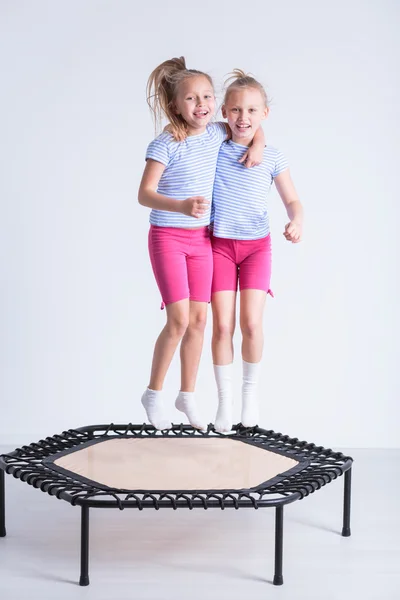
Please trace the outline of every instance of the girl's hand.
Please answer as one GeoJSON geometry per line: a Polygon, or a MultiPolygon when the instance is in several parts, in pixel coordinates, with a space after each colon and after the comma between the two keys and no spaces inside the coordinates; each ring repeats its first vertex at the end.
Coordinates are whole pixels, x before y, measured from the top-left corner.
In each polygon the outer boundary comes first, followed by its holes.
{"type": "Polygon", "coordinates": [[[297,243],[302,241],[302,223],[294,221],[290,221],[286,226],[283,234],[287,240],[293,243],[297,243]]]}
{"type": "Polygon", "coordinates": [[[210,202],[206,198],[199,196],[195,196],[186,199],[180,203],[182,208],[181,208],[180,212],[188,216],[199,218],[203,216],[209,209],[210,202]]]}
{"type": "Polygon", "coordinates": [[[249,168],[260,165],[262,163],[264,156],[264,145],[253,144],[245,153],[242,157],[238,162],[244,164],[245,168],[249,168]]]}

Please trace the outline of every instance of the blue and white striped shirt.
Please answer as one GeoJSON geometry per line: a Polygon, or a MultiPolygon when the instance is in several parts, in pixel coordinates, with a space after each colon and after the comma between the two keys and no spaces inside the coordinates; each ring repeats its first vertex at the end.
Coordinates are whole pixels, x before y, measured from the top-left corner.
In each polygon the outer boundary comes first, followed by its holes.
{"type": "MultiPolygon", "coordinates": [[[[163,195],[179,200],[184,200],[192,196],[202,196],[209,200],[211,205],[214,180],[219,149],[227,134],[225,124],[216,122],[208,124],[204,133],[188,137],[183,141],[179,142],[174,139],[171,133],[163,132],[149,144],[146,154],[146,159],[152,159],[166,165],[158,185],[157,192],[163,195]]],[[[210,225],[210,209],[202,217],[197,218],[178,213],[153,209],[150,214],[150,223],[158,226],[184,228],[192,228],[210,225]]]]}
{"type": "Polygon", "coordinates": [[[214,223],[213,228],[213,234],[217,237],[241,240],[252,240],[264,237],[269,234],[269,220],[267,208],[267,197],[272,184],[273,178],[288,168],[287,160],[280,151],[275,148],[267,146],[264,150],[263,162],[255,167],[247,168],[238,161],[243,155],[247,147],[229,140],[221,145],[218,159],[213,194],[212,214],[211,219],[214,223]]]}

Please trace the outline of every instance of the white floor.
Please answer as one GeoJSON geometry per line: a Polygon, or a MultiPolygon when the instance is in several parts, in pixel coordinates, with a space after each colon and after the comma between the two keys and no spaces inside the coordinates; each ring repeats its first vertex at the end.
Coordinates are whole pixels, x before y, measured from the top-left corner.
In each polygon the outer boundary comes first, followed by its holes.
{"type": "MultiPolygon", "coordinates": [[[[274,510],[177,510],[124,510],[91,509],[90,526],[90,586],[82,588],[77,585],[79,574],[80,510],[54,498],[10,476],[6,476],[6,517],[7,537],[0,539],[0,600],[55,599],[59,600],[80,598],[102,600],[173,600],[276,598],[280,600],[400,600],[400,559],[399,472],[400,450],[351,450],[346,452],[354,457],[352,516],[352,538],[341,538],[343,487],[343,477],[314,494],[285,508],[284,529],[284,586],[272,586],[274,547],[274,510]]],[[[12,449],[1,447],[0,453],[12,449]]]]}

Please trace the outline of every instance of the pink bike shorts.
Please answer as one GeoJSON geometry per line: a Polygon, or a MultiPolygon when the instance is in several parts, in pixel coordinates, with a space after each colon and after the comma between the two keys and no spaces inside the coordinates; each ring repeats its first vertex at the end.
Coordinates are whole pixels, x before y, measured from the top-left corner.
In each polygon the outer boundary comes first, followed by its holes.
{"type": "Polygon", "coordinates": [[[236,240],[211,236],[212,243],[214,267],[212,286],[212,293],[223,291],[237,291],[239,282],[240,290],[249,289],[263,290],[273,296],[270,286],[271,270],[271,242],[270,235],[263,238],[254,240],[236,240]]]}
{"type": "Polygon", "coordinates": [[[187,229],[171,227],[163,227],[151,225],[148,238],[149,252],[154,275],[163,300],[161,307],[188,298],[193,301],[204,302],[210,302],[213,267],[212,249],[208,227],[203,227],[196,229],[187,229]]]}

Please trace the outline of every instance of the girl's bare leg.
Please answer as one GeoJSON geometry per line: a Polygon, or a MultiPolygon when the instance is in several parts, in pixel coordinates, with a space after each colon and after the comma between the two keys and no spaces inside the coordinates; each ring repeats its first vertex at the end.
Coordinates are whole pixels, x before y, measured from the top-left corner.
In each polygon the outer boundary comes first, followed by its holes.
{"type": "Polygon", "coordinates": [[[161,391],[163,387],[165,377],[177,347],[185,333],[189,323],[189,300],[185,299],[166,306],[167,322],[160,334],[155,344],[149,385],[142,397],[142,403],[147,413],[148,418],[151,424],[158,429],[167,429],[171,427],[171,422],[165,417],[161,391]]]}
{"type": "Polygon", "coordinates": [[[189,301],[189,323],[182,340],[180,352],[181,362],[181,388],[175,403],[176,408],[186,414],[190,424],[194,427],[201,429],[206,429],[206,423],[199,417],[195,402],[194,393],[203,344],[205,327],[206,325],[208,304],[204,302],[189,301]]]}
{"type": "Polygon", "coordinates": [[[241,291],[240,296],[240,325],[242,333],[242,358],[247,362],[252,363],[256,363],[260,362],[262,355],[264,339],[263,332],[263,315],[266,298],[266,293],[262,290],[246,289],[241,291]]]}
{"type": "Polygon", "coordinates": [[[194,392],[203,344],[204,334],[207,318],[207,310],[208,304],[204,302],[200,302],[190,301],[189,318],[188,326],[183,337],[180,351],[181,361],[181,391],[194,392]]]}
{"type": "Polygon", "coordinates": [[[257,395],[257,386],[260,363],[262,356],[264,339],[263,332],[263,315],[266,298],[266,293],[261,290],[241,290],[240,319],[240,325],[242,333],[243,382],[242,387],[242,415],[241,420],[243,425],[247,427],[251,427],[258,424],[259,416],[259,411],[257,395]]]}
{"type": "Polygon", "coordinates": [[[221,291],[213,294],[212,299],[213,328],[212,339],[212,353],[214,365],[228,365],[232,363],[234,357],[233,342],[233,338],[236,322],[236,292],[232,291],[221,291]]]}
{"type": "Polygon", "coordinates": [[[232,392],[233,348],[233,337],[235,328],[236,314],[236,292],[232,291],[221,291],[212,295],[213,325],[212,348],[214,371],[218,392],[218,408],[215,420],[215,429],[220,432],[229,432],[232,428],[233,396],[232,392]]]}

